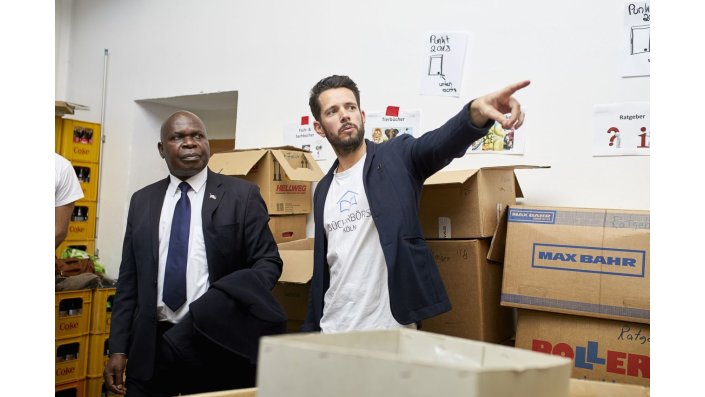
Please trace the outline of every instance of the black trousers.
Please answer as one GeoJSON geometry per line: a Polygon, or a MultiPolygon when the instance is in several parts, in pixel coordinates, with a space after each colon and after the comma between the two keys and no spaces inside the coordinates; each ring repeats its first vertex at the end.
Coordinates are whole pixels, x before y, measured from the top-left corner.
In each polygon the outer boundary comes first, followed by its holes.
{"type": "Polygon", "coordinates": [[[164,338],[164,334],[172,328],[172,324],[167,322],[159,322],[157,330],[155,368],[153,378],[149,380],[130,379],[129,372],[126,381],[127,397],[162,397],[200,393],[223,390],[254,387],[256,378],[256,366],[246,358],[224,349],[196,332],[192,332],[192,338],[179,346],[178,351],[164,338]]]}

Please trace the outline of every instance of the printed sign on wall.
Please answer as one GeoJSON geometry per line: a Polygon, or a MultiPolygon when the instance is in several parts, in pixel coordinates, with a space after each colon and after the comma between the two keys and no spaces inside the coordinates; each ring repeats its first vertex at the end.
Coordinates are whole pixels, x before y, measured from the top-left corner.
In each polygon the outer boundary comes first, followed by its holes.
{"type": "Polygon", "coordinates": [[[602,104],[594,106],[593,127],[594,132],[593,147],[593,156],[645,155],[649,155],[651,134],[649,116],[649,102],[630,102],[632,103],[602,104]]]}
{"type": "Polygon", "coordinates": [[[421,95],[460,97],[467,42],[467,34],[462,32],[428,32],[424,38],[422,56],[421,87],[421,95]]]}
{"type": "MultiPolygon", "coordinates": [[[[505,129],[496,121],[487,134],[473,143],[466,153],[502,154],[524,154],[525,126],[518,130],[512,129],[505,129]]],[[[505,117],[509,118],[511,114],[506,114],[505,117]]]]}
{"type": "Polygon", "coordinates": [[[376,143],[382,143],[402,134],[409,134],[415,137],[420,136],[421,132],[419,131],[420,113],[418,110],[414,111],[400,110],[400,108],[395,106],[388,106],[385,112],[372,112],[366,113],[365,132],[365,137],[370,140],[376,143]]]}
{"type": "Polygon", "coordinates": [[[624,29],[623,70],[623,77],[640,76],[650,76],[650,6],[648,1],[645,2],[629,2],[625,3],[624,14],[624,29]]]}
{"type": "Polygon", "coordinates": [[[289,145],[306,150],[310,151],[314,159],[319,161],[334,157],[332,154],[332,149],[326,139],[317,134],[313,127],[313,117],[307,116],[302,116],[299,123],[285,125],[283,131],[283,141],[285,145],[289,145]]]}

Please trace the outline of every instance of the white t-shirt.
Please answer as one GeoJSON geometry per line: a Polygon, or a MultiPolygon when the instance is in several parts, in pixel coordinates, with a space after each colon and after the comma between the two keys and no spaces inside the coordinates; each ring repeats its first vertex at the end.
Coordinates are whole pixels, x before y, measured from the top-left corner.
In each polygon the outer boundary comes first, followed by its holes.
{"type": "Polygon", "coordinates": [[[320,324],[323,333],[344,332],[358,330],[403,328],[391,314],[387,276],[387,268],[377,229],[372,218],[368,201],[363,184],[363,172],[365,156],[349,169],[334,175],[325,203],[324,214],[324,227],[326,231],[328,243],[327,260],[330,267],[330,285],[325,295],[323,314],[320,324]]]}
{"type": "Polygon", "coordinates": [[[84,197],[78,178],[72,165],[67,159],[55,153],[55,207],[63,206],[74,202],[84,197]]]}

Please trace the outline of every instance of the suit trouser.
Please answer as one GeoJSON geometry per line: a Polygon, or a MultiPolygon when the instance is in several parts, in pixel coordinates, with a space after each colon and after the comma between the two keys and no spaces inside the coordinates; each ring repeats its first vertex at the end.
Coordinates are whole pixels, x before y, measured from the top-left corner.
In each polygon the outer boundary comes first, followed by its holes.
{"type": "Polygon", "coordinates": [[[253,387],[255,386],[256,366],[243,357],[223,349],[195,331],[189,341],[181,341],[178,351],[164,338],[164,334],[172,328],[171,323],[158,322],[154,376],[148,381],[132,379],[128,376],[126,381],[127,397],[164,397],[182,394],[193,394],[214,391],[253,387]]]}

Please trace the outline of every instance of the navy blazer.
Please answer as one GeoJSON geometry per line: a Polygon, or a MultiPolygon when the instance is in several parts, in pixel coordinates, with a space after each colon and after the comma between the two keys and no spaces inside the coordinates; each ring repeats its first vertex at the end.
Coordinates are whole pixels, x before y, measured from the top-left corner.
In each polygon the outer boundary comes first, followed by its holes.
{"type": "MultiPolygon", "coordinates": [[[[126,353],[128,357],[127,375],[146,380],[151,378],[154,367],[157,320],[156,312],[159,238],[159,222],[163,201],[169,182],[168,177],[133,193],[129,208],[116,294],[113,305],[109,345],[110,353],[126,353]]],[[[276,244],[268,225],[269,217],[267,209],[256,185],[238,178],[217,174],[208,170],[202,209],[202,225],[211,287],[219,280],[226,282],[233,278],[224,277],[242,269],[251,269],[264,287],[272,290],[282,272],[282,264],[276,244]]]]}
{"type": "MultiPolygon", "coordinates": [[[[378,231],[388,271],[388,283],[391,311],[396,321],[402,324],[411,324],[450,310],[451,305],[433,256],[425,241],[418,216],[421,190],[426,179],[450,163],[452,159],[463,156],[472,143],[486,134],[494,122],[490,120],[482,129],[471,125],[468,103],[461,111],[436,130],[430,131],[418,138],[404,134],[379,145],[366,139],[367,151],[363,172],[363,184],[369,202],[373,220],[378,231]]],[[[338,161],[336,160],[326,176],[318,183],[314,195],[314,217],[315,225],[314,266],[306,318],[301,330],[307,332],[320,330],[320,321],[323,314],[324,296],[330,284],[329,266],[327,262],[327,241],[323,219],[325,201],[338,161]]]]}

